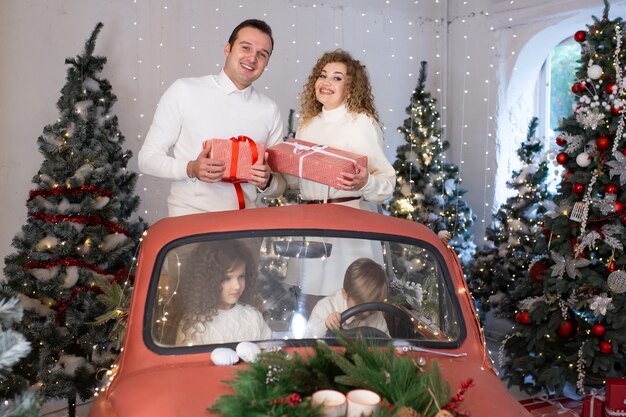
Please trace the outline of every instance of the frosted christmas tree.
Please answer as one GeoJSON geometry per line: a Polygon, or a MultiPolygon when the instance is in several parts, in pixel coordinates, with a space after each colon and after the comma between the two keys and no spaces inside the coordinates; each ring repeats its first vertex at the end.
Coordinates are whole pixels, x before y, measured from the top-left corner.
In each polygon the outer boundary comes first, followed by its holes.
{"type": "Polygon", "coordinates": [[[467,265],[471,260],[475,250],[471,228],[475,220],[470,208],[462,198],[466,191],[459,187],[459,176],[458,167],[446,161],[445,153],[450,144],[441,138],[440,116],[436,109],[436,101],[426,89],[426,80],[427,62],[421,62],[418,84],[411,97],[411,104],[405,109],[409,116],[398,130],[404,134],[406,143],[397,148],[397,158],[394,164],[397,176],[397,186],[390,203],[384,206],[392,216],[404,218],[425,224],[435,232],[446,231],[451,232],[452,238],[449,243],[456,251],[463,265],[467,265]]]}
{"type": "Polygon", "coordinates": [[[93,322],[108,309],[96,299],[102,289],[97,282],[116,283],[129,289],[130,269],[138,242],[146,224],[140,219],[131,222],[130,216],[139,206],[139,197],[132,195],[137,175],[126,168],[132,152],[122,150],[123,136],[118,128],[118,119],[110,112],[116,100],[109,82],[99,76],[107,59],[93,55],[96,38],[103,25],[98,24],[87,42],[83,54],[65,60],[68,65],[66,81],[57,104],[60,114],[55,123],[45,127],[37,143],[45,160],[32,180],[36,187],[30,191],[27,203],[28,215],[26,223],[11,244],[17,251],[5,258],[4,274],[7,281],[0,290],[0,296],[18,296],[24,307],[24,319],[16,325],[33,347],[32,354],[13,368],[13,378],[0,382],[0,389],[5,396],[26,386],[35,384],[43,398],[66,398],[69,405],[69,416],[75,415],[75,397],[90,398],[97,384],[96,373],[110,364],[116,353],[109,333],[116,322],[110,321],[96,327],[93,322]]]}
{"type": "MultiPolygon", "coordinates": [[[[13,324],[22,320],[23,314],[23,309],[17,298],[0,299],[0,380],[4,380],[10,377],[10,370],[16,363],[27,356],[31,349],[30,344],[22,334],[10,328],[13,324]]],[[[35,417],[39,415],[38,407],[32,395],[21,395],[21,393],[10,399],[6,398],[0,404],[0,416],[7,417],[35,417]]]]}
{"type": "Polygon", "coordinates": [[[569,385],[581,394],[596,386],[603,386],[606,377],[626,377],[624,362],[626,351],[626,255],[624,248],[626,237],[624,203],[626,199],[626,145],[624,133],[624,68],[626,61],[622,18],[608,20],[609,5],[606,0],[603,19],[593,18],[593,24],[575,34],[574,39],[581,44],[581,55],[572,89],[578,100],[574,113],[562,121],[556,143],[562,148],[556,159],[565,169],[555,201],[558,210],[545,218],[542,236],[535,248],[536,259],[529,271],[529,280],[512,295],[518,299],[517,325],[504,339],[501,351],[509,358],[502,364],[509,382],[531,393],[541,390],[561,392],[569,385]]]}
{"type": "Polygon", "coordinates": [[[533,118],[529,124],[526,140],[521,145],[517,152],[522,168],[514,172],[511,179],[506,186],[515,192],[498,210],[493,217],[493,223],[486,231],[486,244],[477,253],[469,269],[468,285],[477,305],[480,316],[491,310],[494,317],[514,320],[515,307],[511,299],[510,294],[520,280],[524,280],[529,266],[532,262],[536,236],[541,230],[541,225],[545,212],[554,208],[547,186],[548,166],[542,138],[534,137],[539,119],[533,118]]]}

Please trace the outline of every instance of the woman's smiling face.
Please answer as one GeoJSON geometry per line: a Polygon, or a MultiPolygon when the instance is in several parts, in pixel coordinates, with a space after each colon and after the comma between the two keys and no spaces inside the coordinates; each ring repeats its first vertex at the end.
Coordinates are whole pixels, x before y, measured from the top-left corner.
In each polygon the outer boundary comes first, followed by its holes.
{"type": "Polygon", "coordinates": [[[347,67],[344,63],[336,62],[332,62],[325,65],[318,77],[315,86],[316,99],[322,104],[325,110],[332,110],[344,104],[346,101],[348,93],[347,71],[347,67]]]}

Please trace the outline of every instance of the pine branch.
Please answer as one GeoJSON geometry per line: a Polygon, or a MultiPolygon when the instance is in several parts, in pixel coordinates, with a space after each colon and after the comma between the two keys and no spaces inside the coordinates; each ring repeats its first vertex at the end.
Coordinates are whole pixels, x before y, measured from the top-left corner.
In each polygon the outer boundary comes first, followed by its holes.
{"type": "Polygon", "coordinates": [[[98,22],[92,33],[90,37],[86,42],[85,45],[85,49],[84,56],[90,56],[92,55],[95,48],[95,45],[97,37],[99,33],[103,26],[103,22],[98,22]]]}

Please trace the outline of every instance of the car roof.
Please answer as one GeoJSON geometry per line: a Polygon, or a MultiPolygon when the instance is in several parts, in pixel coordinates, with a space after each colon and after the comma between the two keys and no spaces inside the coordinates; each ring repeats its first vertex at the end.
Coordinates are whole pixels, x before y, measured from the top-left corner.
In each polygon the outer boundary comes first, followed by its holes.
{"type": "Polygon", "coordinates": [[[355,208],[332,204],[320,204],[318,205],[299,205],[248,209],[240,211],[226,211],[165,218],[154,223],[148,230],[150,248],[163,245],[174,240],[198,234],[271,230],[291,230],[298,229],[356,231],[367,233],[389,234],[420,239],[444,251],[445,246],[433,231],[422,224],[355,208]]]}

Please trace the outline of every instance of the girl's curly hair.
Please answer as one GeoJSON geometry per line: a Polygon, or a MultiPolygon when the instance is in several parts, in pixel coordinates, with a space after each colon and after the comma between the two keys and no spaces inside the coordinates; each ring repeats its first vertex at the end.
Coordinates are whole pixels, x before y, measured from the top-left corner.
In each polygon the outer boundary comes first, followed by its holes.
{"type": "Polygon", "coordinates": [[[322,111],[323,105],[317,101],[315,93],[315,84],[324,66],[330,63],[342,63],[346,65],[347,69],[346,79],[347,83],[347,101],[346,105],[349,112],[354,113],[364,113],[380,124],[379,117],[375,106],[370,83],[366,68],[360,61],[356,60],[347,52],[340,49],[336,49],[321,56],[312,70],[301,94],[301,112],[299,126],[301,128],[311,121],[314,117],[322,111]]]}
{"type": "Polygon", "coordinates": [[[191,265],[186,271],[187,276],[182,279],[178,292],[178,297],[182,302],[179,306],[178,316],[182,317],[180,329],[187,337],[191,336],[188,332],[194,332],[194,324],[210,322],[217,312],[220,299],[222,282],[225,281],[227,272],[236,265],[245,265],[245,288],[237,303],[251,305],[258,308],[257,274],[258,270],[256,263],[245,243],[235,240],[223,241],[213,241],[200,243],[192,252],[190,258],[191,265]]]}

